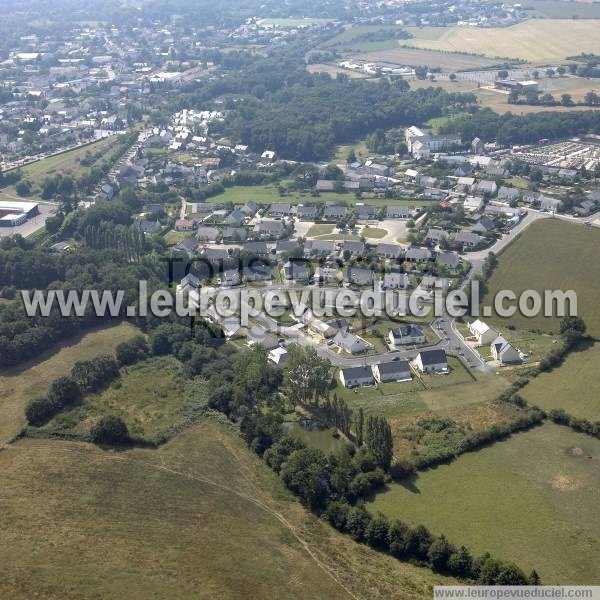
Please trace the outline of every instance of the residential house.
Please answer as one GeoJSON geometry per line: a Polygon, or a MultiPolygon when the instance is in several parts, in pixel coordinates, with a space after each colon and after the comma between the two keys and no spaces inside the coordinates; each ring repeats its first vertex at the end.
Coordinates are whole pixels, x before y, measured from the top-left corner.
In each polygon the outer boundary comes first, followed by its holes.
{"type": "Polygon", "coordinates": [[[499,335],[491,344],[491,352],[494,359],[499,361],[503,364],[513,364],[522,362],[522,360],[519,351],[512,346],[506,339],[499,335]]]}
{"type": "Polygon", "coordinates": [[[278,347],[273,349],[268,353],[267,358],[277,366],[281,367],[285,365],[289,359],[289,353],[284,347],[278,347]]]}
{"type": "Polygon", "coordinates": [[[268,256],[268,251],[267,244],[263,241],[251,241],[249,242],[244,242],[241,246],[241,251],[247,254],[250,254],[254,256],[268,256]]]}
{"type": "Polygon", "coordinates": [[[324,240],[306,240],[304,247],[304,257],[314,257],[318,256],[325,257],[331,256],[335,253],[336,245],[334,241],[324,240]]]}
{"type": "Polygon", "coordinates": [[[448,290],[449,286],[449,279],[441,277],[436,277],[429,275],[425,275],[422,279],[419,285],[419,288],[426,291],[432,291],[439,290],[444,293],[448,290]]]}
{"type": "Polygon", "coordinates": [[[434,349],[421,351],[417,356],[414,362],[414,367],[423,373],[448,373],[449,369],[445,351],[442,349],[434,349]]]}
{"type": "Polygon", "coordinates": [[[405,256],[405,260],[409,262],[420,263],[424,263],[430,260],[432,255],[430,250],[426,248],[414,247],[410,247],[406,252],[405,256]]]}
{"type": "Polygon", "coordinates": [[[347,388],[352,388],[374,385],[373,371],[368,366],[360,366],[359,367],[355,367],[340,369],[339,377],[342,384],[347,388]]]}
{"type": "Polygon", "coordinates": [[[270,206],[269,212],[270,216],[279,217],[289,216],[292,211],[292,206],[288,203],[275,203],[270,206]]]}
{"type": "Polygon", "coordinates": [[[190,259],[195,255],[195,251],[198,245],[198,241],[192,236],[185,238],[178,243],[174,248],[175,251],[181,252],[187,254],[190,259]]]}
{"type": "Polygon", "coordinates": [[[537,200],[539,200],[540,208],[545,211],[552,212],[556,212],[562,208],[563,204],[562,200],[556,198],[552,198],[547,196],[542,196],[537,200]]]}
{"type": "Polygon", "coordinates": [[[303,282],[308,282],[310,275],[310,271],[307,264],[303,262],[293,261],[287,261],[282,268],[283,277],[288,281],[303,282]]]}
{"type": "Polygon", "coordinates": [[[410,219],[411,217],[410,211],[408,205],[391,205],[386,208],[386,219],[410,219]]]}
{"type": "Polygon", "coordinates": [[[464,201],[463,207],[466,212],[477,212],[481,210],[484,206],[484,202],[482,198],[478,196],[467,196],[464,201]]]}
{"type": "Polygon", "coordinates": [[[249,331],[247,337],[247,342],[249,346],[262,345],[268,352],[280,346],[276,337],[270,334],[263,328],[255,324],[249,331]]]}
{"type": "Polygon", "coordinates": [[[394,349],[403,346],[411,344],[422,344],[426,342],[426,337],[422,329],[418,326],[408,324],[410,325],[404,325],[390,330],[388,334],[389,342],[390,346],[394,349]]]}
{"type": "Polygon", "coordinates": [[[339,331],[334,338],[334,343],[341,349],[350,354],[358,354],[367,351],[368,347],[366,343],[362,339],[355,335],[348,332],[339,331]]]}
{"type": "Polygon", "coordinates": [[[203,226],[199,226],[196,232],[196,238],[200,241],[211,242],[215,242],[219,237],[219,231],[216,227],[203,226]]]}
{"type": "Polygon", "coordinates": [[[364,254],[365,250],[365,244],[360,241],[349,241],[347,240],[342,243],[342,252],[344,253],[348,252],[351,255],[360,255],[364,254]]]}
{"type": "Polygon", "coordinates": [[[476,338],[478,345],[482,346],[491,344],[498,336],[498,332],[479,319],[478,319],[468,324],[469,331],[476,338]]]}
{"type": "Polygon", "coordinates": [[[300,249],[300,243],[294,240],[277,240],[275,247],[275,254],[278,256],[295,252],[300,249]]]}
{"type": "Polygon", "coordinates": [[[254,234],[262,236],[278,236],[284,234],[285,228],[283,222],[279,220],[273,220],[263,219],[260,223],[256,224],[254,228],[254,234]]]}
{"type": "Polygon", "coordinates": [[[180,219],[175,222],[175,230],[182,232],[188,231],[192,231],[196,228],[196,223],[194,220],[184,219],[180,219]]]}
{"type": "Polygon", "coordinates": [[[223,240],[229,240],[236,241],[240,242],[248,238],[248,230],[244,227],[225,227],[222,231],[221,235],[223,240]]]}
{"type": "Polygon", "coordinates": [[[229,288],[234,287],[240,285],[241,281],[240,272],[236,269],[225,269],[221,275],[218,279],[218,284],[225,288],[229,288]]]}
{"type": "Polygon", "coordinates": [[[304,221],[314,221],[317,216],[317,206],[299,205],[296,210],[296,215],[299,220],[304,221]]]}
{"type": "Polygon", "coordinates": [[[378,383],[395,382],[403,382],[412,380],[412,373],[408,361],[404,360],[393,360],[393,361],[372,365],[372,371],[375,379],[378,383]]]}
{"type": "Polygon", "coordinates": [[[455,269],[459,266],[460,258],[457,253],[453,252],[441,252],[436,258],[436,264],[443,266],[449,269],[455,269]]]}
{"type": "Polygon", "coordinates": [[[430,243],[436,245],[440,243],[448,238],[448,234],[441,229],[435,228],[429,228],[426,235],[425,240],[430,243]]]}
{"type": "Polygon", "coordinates": [[[203,258],[210,262],[218,262],[226,260],[230,257],[227,249],[205,248],[202,253],[203,258]]]}
{"type": "Polygon", "coordinates": [[[509,202],[518,201],[520,197],[520,190],[516,188],[507,186],[502,186],[498,191],[498,196],[497,196],[499,200],[503,200],[509,202]]]}
{"type": "Polygon", "coordinates": [[[463,249],[466,248],[474,248],[478,246],[481,242],[481,238],[478,234],[467,231],[459,231],[454,238],[454,241],[458,244],[462,245],[463,249]]]}
{"type": "Polygon", "coordinates": [[[380,259],[397,259],[401,257],[403,253],[403,249],[400,245],[396,244],[379,243],[376,248],[375,252],[380,259]]]}
{"type": "Polygon", "coordinates": [[[336,220],[342,218],[346,216],[348,212],[348,208],[346,206],[338,205],[326,205],[324,209],[323,216],[323,220],[336,220]]]}
{"type": "Polygon", "coordinates": [[[147,235],[154,234],[160,232],[161,228],[160,222],[158,220],[154,221],[143,219],[139,219],[134,222],[134,226],[140,230],[143,233],[147,235]]]}
{"type": "Polygon", "coordinates": [[[368,205],[360,204],[355,205],[355,212],[358,219],[363,220],[373,220],[377,219],[378,211],[376,207],[368,205]]]}
{"type": "Polygon", "coordinates": [[[244,280],[253,282],[260,281],[270,281],[273,275],[272,270],[272,265],[258,261],[252,261],[251,263],[243,268],[244,280]]]}
{"type": "Polygon", "coordinates": [[[258,209],[258,205],[254,202],[253,201],[249,201],[243,206],[239,209],[242,214],[246,217],[249,218],[253,217],[256,213],[258,209]]]}
{"type": "Polygon", "coordinates": [[[385,291],[386,290],[403,290],[409,288],[409,276],[405,273],[393,272],[389,272],[384,274],[383,280],[381,284],[381,289],[385,291]]]}
{"type": "Polygon", "coordinates": [[[471,191],[475,183],[475,178],[473,177],[462,176],[457,179],[456,187],[457,191],[465,193],[471,191]]]}
{"type": "Polygon", "coordinates": [[[367,269],[355,267],[348,267],[345,274],[344,279],[347,283],[364,286],[365,285],[371,285],[373,281],[374,275],[373,271],[371,269],[367,269]]]}
{"type": "Polygon", "coordinates": [[[476,193],[481,195],[485,194],[490,195],[494,195],[498,191],[498,187],[495,181],[491,180],[482,180],[477,183],[475,187],[476,193]]]}
{"type": "Polygon", "coordinates": [[[238,227],[244,223],[246,217],[244,213],[240,210],[236,209],[229,214],[224,220],[223,223],[226,225],[234,227],[238,227]]]}
{"type": "Polygon", "coordinates": [[[314,281],[317,282],[324,283],[337,282],[339,275],[339,268],[335,265],[320,265],[315,269],[314,276],[314,281]]]}
{"type": "Polygon", "coordinates": [[[192,290],[197,291],[200,285],[200,281],[198,277],[191,273],[189,273],[180,281],[180,290],[183,296],[187,297],[192,290]]]}

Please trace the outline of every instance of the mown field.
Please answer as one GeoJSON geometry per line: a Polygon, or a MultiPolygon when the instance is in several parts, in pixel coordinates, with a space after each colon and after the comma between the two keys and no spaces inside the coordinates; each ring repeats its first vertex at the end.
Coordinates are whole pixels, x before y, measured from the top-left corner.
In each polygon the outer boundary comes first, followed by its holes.
{"type": "Polygon", "coordinates": [[[121,324],[116,326],[91,332],[65,343],[36,360],[17,369],[7,370],[0,370],[0,446],[16,436],[25,424],[24,409],[27,401],[45,394],[50,383],[55,379],[69,373],[75,362],[90,359],[100,354],[113,353],[117,345],[140,332],[130,324],[121,324]]]}
{"type": "Polygon", "coordinates": [[[414,480],[401,484],[392,484],[387,492],[378,495],[368,508],[415,524],[423,523],[436,533],[444,533],[451,540],[468,545],[476,552],[488,551],[502,558],[513,560],[526,569],[536,568],[544,583],[581,584],[600,584],[600,514],[597,509],[600,498],[600,441],[549,423],[476,452],[464,455],[454,462],[422,473],[414,480]]]}
{"type": "MultiPolygon", "coordinates": [[[[597,258],[600,252],[600,231],[577,224],[572,224],[556,219],[544,219],[533,223],[500,255],[499,264],[488,284],[489,290],[483,300],[483,304],[489,304],[499,290],[512,290],[518,295],[526,290],[535,290],[542,294],[544,290],[574,290],[577,294],[578,313],[586,322],[590,333],[600,337],[600,264],[597,258]]],[[[546,332],[557,332],[560,318],[539,316],[530,319],[518,313],[509,318],[494,317],[490,320],[505,330],[508,324],[523,330],[541,329],[546,332]]]]}
{"type": "Polygon", "coordinates": [[[403,45],[427,49],[480,54],[490,58],[505,58],[522,59],[532,63],[541,64],[564,61],[567,57],[582,53],[600,53],[600,25],[597,20],[589,19],[570,20],[552,19],[533,19],[505,28],[450,27],[446,28],[408,28],[413,35],[413,39],[399,41],[403,45]]]}
{"type": "Polygon", "coordinates": [[[118,599],[201,598],[277,598],[394,598],[402,600],[431,597],[431,585],[452,581],[375,552],[344,537],[308,513],[287,493],[275,475],[224,426],[205,422],[181,434],[158,450],[105,451],[87,444],[54,440],[19,440],[0,453],[1,488],[0,514],[3,542],[0,548],[0,596],[7,598],[118,599]]]}

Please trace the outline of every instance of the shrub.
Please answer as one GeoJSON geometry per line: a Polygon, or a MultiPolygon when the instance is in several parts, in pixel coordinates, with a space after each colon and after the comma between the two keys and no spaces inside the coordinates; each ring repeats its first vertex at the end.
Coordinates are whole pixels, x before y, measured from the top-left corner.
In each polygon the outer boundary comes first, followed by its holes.
{"type": "Polygon", "coordinates": [[[101,418],[91,429],[90,434],[94,443],[109,444],[121,444],[129,442],[130,438],[127,426],[121,418],[113,415],[108,415],[101,418]]]}
{"type": "Polygon", "coordinates": [[[25,410],[26,418],[31,425],[38,426],[42,425],[52,418],[56,413],[59,410],[57,406],[47,398],[39,398],[29,401],[25,410]]]}
{"type": "Polygon", "coordinates": [[[149,353],[149,349],[145,338],[142,335],[134,337],[130,340],[123,342],[117,346],[116,351],[117,362],[121,365],[131,365],[148,357],[149,353]]]}

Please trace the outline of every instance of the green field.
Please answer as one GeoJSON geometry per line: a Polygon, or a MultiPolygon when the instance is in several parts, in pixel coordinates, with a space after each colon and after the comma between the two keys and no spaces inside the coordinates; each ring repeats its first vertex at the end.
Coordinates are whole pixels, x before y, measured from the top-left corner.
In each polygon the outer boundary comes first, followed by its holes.
{"type": "Polygon", "coordinates": [[[374,239],[380,239],[384,237],[388,234],[388,231],[384,229],[375,227],[366,227],[361,230],[361,235],[367,238],[374,239]]]}
{"type": "Polygon", "coordinates": [[[402,45],[424,49],[480,54],[492,58],[505,58],[522,59],[534,64],[541,64],[564,61],[567,57],[583,53],[600,53],[599,23],[595,20],[532,19],[504,28],[484,28],[457,26],[446,28],[409,28],[415,39],[400,41],[402,45]]]}
{"type": "Polygon", "coordinates": [[[539,375],[522,390],[521,394],[530,405],[536,405],[546,410],[561,408],[578,418],[584,418],[594,421],[600,421],[600,396],[598,392],[598,374],[600,370],[600,344],[596,343],[590,347],[586,346],[569,355],[560,367],[550,372],[539,375]]]}
{"type": "Polygon", "coordinates": [[[332,234],[335,228],[334,225],[328,224],[313,224],[307,232],[307,237],[311,237],[322,236],[332,234]]]}
{"type": "Polygon", "coordinates": [[[137,437],[153,440],[161,438],[185,425],[189,414],[193,407],[204,406],[208,393],[205,382],[198,380],[192,382],[186,381],[180,362],[170,358],[153,358],[122,370],[121,376],[104,392],[87,396],[80,405],[59,414],[42,429],[54,430],[58,428],[80,434],[86,434],[99,417],[109,414],[120,416],[126,423],[130,432],[137,437]]]}
{"type": "Polygon", "coordinates": [[[396,32],[404,29],[395,25],[380,25],[366,25],[348,26],[339,34],[321,44],[320,48],[341,50],[347,52],[365,52],[393,48],[398,46],[398,40],[393,38],[379,41],[373,41],[363,38],[366,34],[373,34],[377,32],[387,31],[396,32]]]}
{"type": "MultiPolygon", "coordinates": [[[[38,161],[22,167],[21,171],[23,180],[29,181],[32,185],[32,193],[28,196],[19,199],[26,200],[32,199],[40,201],[40,186],[46,177],[58,174],[75,176],[91,168],[80,165],[80,161],[88,152],[95,153],[103,150],[104,154],[97,164],[106,159],[108,154],[119,137],[112,136],[82,147],[38,161]]],[[[18,197],[15,190],[15,186],[8,186],[0,192],[0,200],[13,200],[18,197]]]]}
{"type": "MultiPolygon", "coordinates": [[[[600,231],[554,219],[543,219],[532,224],[500,255],[499,264],[489,282],[489,290],[482,302],[488,304],[499,290],[512,290],[518,295],[525,290],[535,290],[542,294],[544,290],[574,290],[577,294],[578,314],[586,321],[589,332],[600,337],[600,264],[597,259],[600,252],[600,231]]],[[[519,314],[509,318],[491,318],[504,331],[509,324],[523,330],[540,329],[547,332],[557,332],[560,319],[556,317],[543,317],[528,318],[519,314]]]]}
{"type": "Polygon", "coordinates": [[[17,369],[0,370],[0,446],[18,434],[25,424],[24,409],[27,401],[45,394],[50,383],[55,379],[69,373],[75,362],[90,359],[100,354],[113,353],[117,345],[139,333],[137,329],[128,323],[91,332],[64,343],[36,360],[17,369]]]}
{"type": "Polygon", "coordinates": [[[259,25],[267,26],[267,25],[293,28],[297,27],[328,23],[332,19],[316,18],[265,18],[258,21],[259,25]]]}
{"type": "Polygon", "coordinates": [[[2,508],[0,514],[3,542],[0,548],[0,597],[18,600],[34,598],[145,600],[151,598],[209,599],[272,598],[275,590],[278,598],[362,598],[410,600],[431,597],[431,585],[452,581],[362,547],[309,514],[286,492],[277,477],[225,427],[209,421],[186,431],[158,450],[140,449],[112,453],[84,443],[49,440],[21,440],[0,453],[2,508]]]}
{"type": "Polygon", "coordinates": [[[210,202],[222,203],[231,202],[238,205],[242,205],[249,201],[253,201],[260,204],[284,203],[297,204],[321,202],[331,201],[352,203],[356,202],[356,198],[354,194],[345,192],[339,193],[324,193],[319,196],[313,196],[308,192],[291,192],[281,195],[276,184],[269,185],[249,186],[241,186],[229,187],[221,194],[211,197],[210,202]]]}
{"type": "Polygon", "coordinates": [[[474,453],[465,454],[452,463],[421,473],[415,480],[401,484],[392,484],[387,492],[379,494],[369,506],[371,511],[381,511],[390,517],[397,517],[414,524],[423,523],[436,533],[445,533],[451,541],[466,544],[476,552],[488,551],[501,558],[514,561],[527,570],[534,568],[540,573],[543,583],[582,584],[600,584],[600,514],[597,509],[600,501],[600,441],[549,423],[530,431],[518,434],[474,453]]]}

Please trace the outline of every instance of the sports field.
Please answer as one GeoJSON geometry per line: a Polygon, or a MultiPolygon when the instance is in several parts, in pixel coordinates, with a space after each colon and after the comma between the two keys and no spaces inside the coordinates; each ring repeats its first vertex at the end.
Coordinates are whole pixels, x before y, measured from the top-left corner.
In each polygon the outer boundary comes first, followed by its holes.
{"type": "Polygon", "coordinates": [[[142,600],[164,598],[200,599],[273,598],[273,589],[282,599],[321,598],[341,599],[362,598],[410,600],[431,597],[430,585],[453,582],[427,570],[404,564],[359,545],[306,512],[284,488],[278,478],[225,427],[209,421],[188,430],[158,450],[138,449],[112,453],[84,443],[22,439],[0,453],[0,484],[2,491],[0,521],[4,541],[0,546],[0,597],[17,600],[35,598],[142,600]]]}
{"type": "Polygon", "coordinates": [[[392,484],[387,492],[379,494],[368,508],[416,524],[423,523],[437,534],[444,533],[452,541],[469,546],[477,553],[488,551],[501,558],[514,561],[527,570],[536,568],[545,584],[600,584],[600,514],[597,509],[600,501],[600,441],[563,427],[548,423],[529,431],[514,435],[509,439],[472,453],[465,454],[452,463],[421,473],[416,479],[400,484],[392,484]]]}
{"type": "Polygon", "coordinates": [[[400,45],[428,49],[479,54],[491,58],[503,58],[522,59],[535,64],[554,63],[564,61],[566,57],[576,55],[584,52],[596,54],[600,52],[600,22],[593,19],[566,20],[562,19],[531,19],[506,28],[481,28],[462,26],[443,28],[408,28],[415,38],[408,40],[401,40],[400,45]]]}

